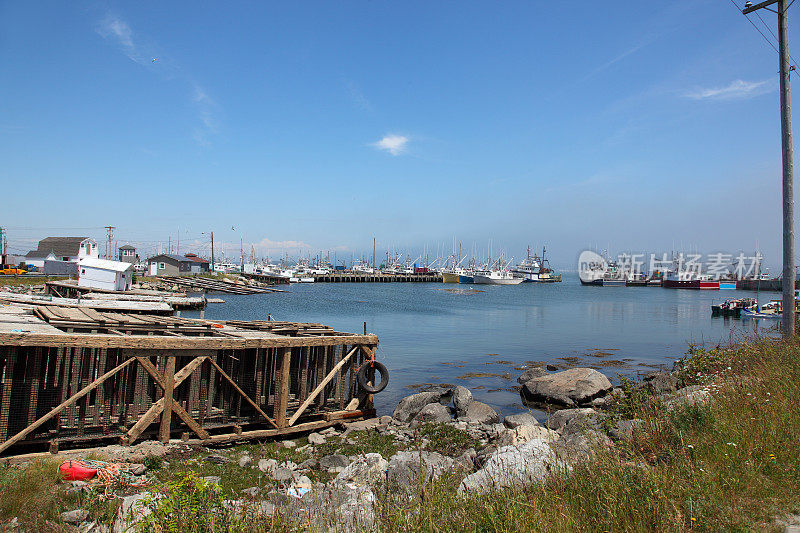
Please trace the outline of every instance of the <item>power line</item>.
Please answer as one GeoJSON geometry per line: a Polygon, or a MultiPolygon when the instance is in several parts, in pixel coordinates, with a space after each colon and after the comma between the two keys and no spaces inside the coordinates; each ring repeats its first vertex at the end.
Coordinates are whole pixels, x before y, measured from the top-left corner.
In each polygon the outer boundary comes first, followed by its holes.
{"type": "MultiPolygon", "coordinates": [[[[746,20],[753,26],[764,39],[776,53],[780,53],[778,49],[775,45],[764,33],[749,17],[745,16],[746,20]]],[[[769,32],[777,41],[777,38],[774,33],[760,16],[760,15],[757,11],[756,14],[761,21],[764,26],[769,32]]],[[[742,10],[734,0],[730,0],[731,2],[736,8],[738,12],[741,12],[742,10]]],[[[792,67],[796,66],[796,62],[793,57],[789,54],[793,64],[792,67]]],[[[793,68],[790,72],[796,72],[793,68]]]]}
{"type": "MultiPolygon", "coordinates": [[[[775,40],[777,43],[778,39],[778,38],[772,30],[766,23],[760,15],[758,11],[754,12],[764,26],[769,32],[775,40]]],[[[796,66],[797,62],[796,61],[791,54],[788,54],[793,64],[793,66],[796,66]]],[[[787,8],[785,9],[788,9],[788,5],[787,8]]]]}

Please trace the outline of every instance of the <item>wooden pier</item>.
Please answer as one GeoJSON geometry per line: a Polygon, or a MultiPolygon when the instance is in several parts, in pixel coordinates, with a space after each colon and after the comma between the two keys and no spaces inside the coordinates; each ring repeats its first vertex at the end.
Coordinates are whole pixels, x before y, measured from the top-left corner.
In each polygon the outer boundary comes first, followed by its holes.
{"type": "Polygon", "coordinates": [[[0,305],[0,454],[86,446],[111,440],[127,444],[146,438],[203,443],[222,443],[251,438],[266,438],[319,429],[350,419],[374,416],[373,396],[360,389],[355,373],[365,360],[375,357],[377,336],[340,333],[320,324],[265,321],[249,322],[223,322],[46,307],[31,309],[0,305]]]}
{"type": "Polygon", "coordinates": [[[313,275],[315,282],[342,283],[381,283],[404,282],[442,282],[442,275],[437,273],[419,274],[374,274],[352,273],[333,273],[325,275],[313,275]]]}

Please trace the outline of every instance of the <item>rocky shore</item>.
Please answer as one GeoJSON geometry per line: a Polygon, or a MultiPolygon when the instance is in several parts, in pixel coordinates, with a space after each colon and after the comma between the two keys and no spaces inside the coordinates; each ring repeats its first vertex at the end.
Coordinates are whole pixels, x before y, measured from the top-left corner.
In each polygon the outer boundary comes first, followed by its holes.
{"type": "MultiPolygon", "coordinates": [[[[541,482],[551,473],[567,472],[596,453],[632,438],[644,421],[625,416],[625,405],[641,394],[657,399],[667,408],[683,403],[704,403],[711,395],[709,387],[683,387],[679,372],[658,372],[645,376],[642,382],[614,388],[608,378],[596,370],[581,367],[552,373],[543,367],[527,368],[519,378],[523,401],[550,415],[542,422],[528,412],[502,417],[488,405],[474,399],[466,387],[432,387],[401,399],[392,415],[348,424],[307,435],[300,439],[263,445],[210,449],[146,442],[133,447],[111,446],[96,451],[106,460],[146,464],[155,480],[166,470],[197,472],[197,482],[207,488],[227,486],[224,507],[233,516],[275,517],[339,529],[370,527],[375,520],[376,502],[417,498],[420,485],[440,481],[451,482],[461,496],[480,494],[504,487],[541,482]],[[231,498],[231,486],[235,486],[239,496],[231,498]]],[[[138,491],[118,493],[120,505],[110,525],[82,507],[62,512],[61,521],[80,531],[131,531],[157,507],[160,499],[169,497],[154,483],[138,491]]],[[[100,489],[83,482],[66,483],[64,490],[90,497],[100,489]]]]}

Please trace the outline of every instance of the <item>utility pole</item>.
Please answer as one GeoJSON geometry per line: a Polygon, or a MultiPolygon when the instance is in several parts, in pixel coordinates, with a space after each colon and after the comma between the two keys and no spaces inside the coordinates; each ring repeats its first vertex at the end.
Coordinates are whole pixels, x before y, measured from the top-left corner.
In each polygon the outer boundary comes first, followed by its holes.
{"type": "Polygon", "coordinates": [[[112,236],[113,238],[113,230],[116,228],[113,226],[106,226],[105,228],[107,231],[107,242],[106,255],[106,259],[111,259],[109,253],[110,255],[112,236]]]}
{"type": "Polygon", "coordinates": [[[373,274],[376,273],[376,263],[376,239],[374,236],[373,241],[373,265],[372,263],[373,270],[373,274]]]}
{"type": "Polygon", "coordinates": [[[6,263],[6,249],[4,244],[5,232],[4,228],[0,227],[0,267],[6,263]]]}
{"type": "Polygon", "coordinates": [[[243,244],[243,238],[244,237],[240,236],[240,243],[241,263],[241,272],[243,275],[244,271],[244,263],[243,244]]]}
{"type": "Polygon", "coordinates": [[[794,335],[795,327],[795,295],[794,218],[793,180],[793,156],[791,114],[790,73],[794,67],[790,67],[788,48],[788,28],[786,0],[767,0],[754,5],[748,1],[745,5],[744,16],[763,8],[778,14],[779,59],[780,67],[780,95],[783,177],[783,235],[782,326],[783,335],[789,337],[794,335]],[[777,11],[767,7],[777,3],[777,11]]]}
{"type": "Polygon", "coordinates": [[[215,261],[214,250],[214,242],[213,231],[211,231],[211,274],[215,273],[215,269],[214,265],[215,261]]]}

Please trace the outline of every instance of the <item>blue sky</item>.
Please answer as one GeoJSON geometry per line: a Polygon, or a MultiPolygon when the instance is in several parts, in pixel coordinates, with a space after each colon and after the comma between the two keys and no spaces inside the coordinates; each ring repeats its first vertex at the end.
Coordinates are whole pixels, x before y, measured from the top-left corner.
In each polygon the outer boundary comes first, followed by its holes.
{"type": "MultiPolygon", "coordinates": [[[[501,250],[520,258],[527,244],[547,245],[554,262],[570,266],[584,247],[663,252],[675,248],[736,252],[760,247],[773,265],[780,257],[780,145],[776,54],[729,0],[670,2],[574,2],[568,7],[542,2],[222,2],[199,5],[193,2],[5,2],[0,7],[0,175],[5,183],[0,212],[12,249],[25,250],[47,234],[88,234],[102,239],[105,224],[117,225],[116,238],[149,249],[180,236],[183,250],[209,251],[204,232],[212,230],[231,255],[241,240],[272,256],[335,250],[340,258],[369,251],[376,236],[380,255],[388,245],[403,250],[450,248],[455,237],[469,248],[501,250]]],[[[790,44],[800,40],[798,7],[790,9],[790,44]]],[[[775,16],[765,11],[764,20],[775,30],[775,16]]]]}

